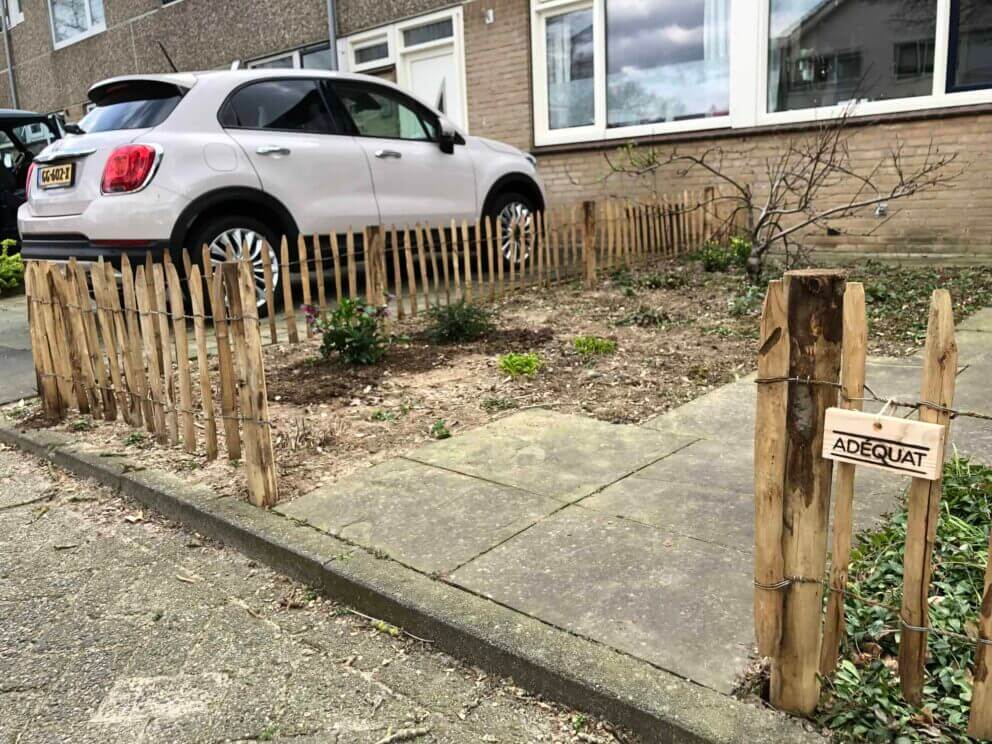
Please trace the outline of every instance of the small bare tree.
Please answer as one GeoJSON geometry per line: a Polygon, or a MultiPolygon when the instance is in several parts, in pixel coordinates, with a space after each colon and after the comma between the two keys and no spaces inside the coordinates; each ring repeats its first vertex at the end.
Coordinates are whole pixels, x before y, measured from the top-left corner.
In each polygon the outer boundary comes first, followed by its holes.
{"type": "Polygon", "coordinates": [[[888,210],[889,203],[946,187],[963,172],[955,165],[959,153],[942,153],[931,140],[924,154],[909,156],[898,140],[868,168],[860,167],[851,154],[851,140],[857,132],[851,125],[851,107],[840,116],[825,122],[806,135],[785,140],[777,154],[764,158],[763,171],[753,182],[732,174],[725,164],[729,157],[738,162],[750,158],[753,149],[731,151],[717,145],[697,154],[629,146],[622,149],[618,157],[605,154],[609,169],[606,179],[618,174],[636,177],[656,176],[662,169],[673,168],[682,178],[697,170],[706,172],[721,186],[710,200],[687,208],[719,213],[719,234],[734,229],[750,241],[751,251],[747,265],[749,279],[759,282],[767,254],[775,248],[788,255],[798,247],[801,236],[815,226],[833,234],[870,236],[899,212],[888,210]],[[863,214],[870,209],[883,218],[867,232],[855,233],[841,224],[843,220],[863,214]]]}

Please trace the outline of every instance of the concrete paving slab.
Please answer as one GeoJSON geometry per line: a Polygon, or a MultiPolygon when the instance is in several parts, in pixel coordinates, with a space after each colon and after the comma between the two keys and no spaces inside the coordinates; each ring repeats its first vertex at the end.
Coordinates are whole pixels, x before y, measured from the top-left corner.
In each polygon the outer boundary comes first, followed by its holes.
{"type": "Polygon", "coordinates": [[[746,555],[633,521],[607,516],[573,504],[458,570],[452,577],[457,584],[552,624],[632,654],[676,674],[728,694],[747,661],[753,635],[750,561],[746,555]]]}
{"type": "MultiPolygon", "coordinates": [[[[992,332],[992,307],[980,310],[961,322],[958,326],[958,331],[977,331],[992,332]]],[[[989,343],[992,344],[992,339],[989,343]]]]}
{"type": "Polygon", "coordinates": [[[674,410],[647,420],[640,425],[657,431],[717,439],[753,440],[753,414],[756,404],[756,394],[755,373],[735,382],[721,387],[674,410]]]}
{"type": "Polygon", "coordinates": [[[515,488],[497,484],[404,459],[394,459],[360,472],[277,508],[278,512],[307,523],[323,531],[369,548],[381,550],[394,559],[427,573],[449,572],[561,507],[560,502],[515,488]]]}
{"type": "Polygon", "coordinates": [[[565,502],[574,502],[634,471],[666,456],[691,443],[696,437],[655,432],[636,426],[611,424],[582,416],[557,413],[541,408],[519,413],[449,439],[427,445],[409,454],[410,459],[527,490],[565,502]]]}

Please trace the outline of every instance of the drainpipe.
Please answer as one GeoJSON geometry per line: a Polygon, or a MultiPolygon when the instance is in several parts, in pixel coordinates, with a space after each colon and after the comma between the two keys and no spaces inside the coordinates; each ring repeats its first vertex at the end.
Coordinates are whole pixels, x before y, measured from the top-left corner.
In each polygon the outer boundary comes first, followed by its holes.
{"type": "Polygon", "coordinates": [[[330,53],[331,63],[331,70],[338,71],[338,61],[337,40],[336,23],[335,0],[327,0],[327,9],[330,53]]]}
{"type": "Polygon", "coordinates": [[[2,11],[3,29],[3,41],[5,58],[8,75],[12,105],[12,108],[17,109],[19,105],[17,92],[12,65],[8,1],[6,0],[0,0],[0,11],[2,11]]]}

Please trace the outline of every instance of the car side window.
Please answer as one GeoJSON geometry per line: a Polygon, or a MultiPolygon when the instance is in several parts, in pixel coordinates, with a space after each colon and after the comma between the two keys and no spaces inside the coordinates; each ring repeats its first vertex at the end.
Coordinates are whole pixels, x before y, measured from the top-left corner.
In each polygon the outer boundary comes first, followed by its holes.
{"type": "Polygon", "coordinates": [[[334,89],[344,109],[354,124],[355,132],[358,136],[425,141],[435,141],[438,137],[438,125],[436,119],[400,93],[384,87],[339,81],[334,83],[334,89]]]}
{"type": "Polygon", "coordinates": [[[227,128],[236,128],[323,133],[332,133],[336,131],[333,120],[316,81],[301,79],[283,79],[279,80],[266,80],[244,86],[235,92],[224,105],[219,116],[220,124],[227,128]]]}

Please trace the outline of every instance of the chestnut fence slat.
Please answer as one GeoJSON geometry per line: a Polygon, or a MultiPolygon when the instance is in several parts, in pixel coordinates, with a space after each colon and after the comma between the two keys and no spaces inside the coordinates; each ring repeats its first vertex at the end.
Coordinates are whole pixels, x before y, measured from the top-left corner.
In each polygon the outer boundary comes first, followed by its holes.
{"type": "Polygon", "coordinates": [[[228,458],[240,461],[243,449],[250,501],[263,507],[274,504],[278,496],[265,389],[265,376],[253,273],[248,262],[226,262],[214,268],[208,261],[205,271],[191,262],[184,286],[176,264],[146,261],[133,270],[125,259],[120,268],[121,283],[111,265],[103,263],[29,261],[26,270],[29,328],[43,409],[51,418],[64,418],[70,409],[113,420],[120,415],[130,427],[146,425],[159,441],[179,444],[192,454],[202,446],[209,460],[219,456],[213,390],[220,388],[228,458]],[[211,367],[207,344],[211,328],[218,348],[216,373],[211,367]],[[194,334],[197,375],[193,375],[189,335],[194,334]],[[204,302],[204,292],[212,298],[209,315],[204,302]],[[202,444],[197,419],[204,423],[202,444]]]}

